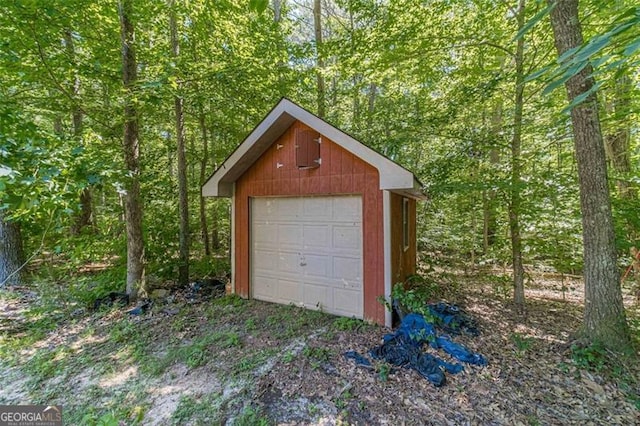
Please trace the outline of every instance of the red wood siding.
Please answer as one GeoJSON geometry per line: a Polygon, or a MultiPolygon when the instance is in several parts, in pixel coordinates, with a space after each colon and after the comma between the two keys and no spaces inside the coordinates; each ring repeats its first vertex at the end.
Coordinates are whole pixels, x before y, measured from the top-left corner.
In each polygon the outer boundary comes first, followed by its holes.
{"type": "Polygon", "coordinates": [[[399,282],[403,282],[410,275],[415,274],[416,270],[416,252],[417,248],[416,233],[416,200],[412,199],[408,199],[409,218],[409,247],[404,251],[403,232],[403,224],[402,207],[404,197],[394,193],[390,193],[391,220],[391,282],[392,286],[399,282]]]}
{"type": "Polygon", "coordinates": [[[384,307],[377,301],[377,297],[384,294],[383,215],[382,192],[379,188],[379,175],[375,168],[323,136],[320,148],[321,166],[313,169],[299,169],[296,165],[295,138],[296,131],[312,130],[300,122],[296,122],[237,180],[235,192],[235,292],[243,297],[248,298],[250,294],[250,239],[249,235],[250,221],[250,197],[265,196],[290,196],[360,194],[363,199],[363,249],[364,315],[365,319],[384,325],[385,315],[384,307]]]}

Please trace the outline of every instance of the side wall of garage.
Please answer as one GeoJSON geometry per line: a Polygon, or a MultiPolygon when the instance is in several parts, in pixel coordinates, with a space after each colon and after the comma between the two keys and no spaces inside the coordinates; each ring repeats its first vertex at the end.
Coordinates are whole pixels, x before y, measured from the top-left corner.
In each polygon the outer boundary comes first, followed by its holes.
{"type": "Polygon", "coordinates": [[[315,168],[299,169],[296,163],[296,132],[312,130],[300,122],[296,122],[236,181],[235,194],[235,277],[235,292],[245,298],[250,297],[250,197],[275,196],[299,196],[360,194],[363,200],[363,242],[364,318],[384,325],[385,317],[384,307],[377,301],[377,297],[384,294],[383,207],[382,192],[379,188],[379,175],[376,169],[331,141],[322,137],[320,148],[321,165],[315,168]]]}
{"type": "Polygon", "coordinates": [[[391,215],[391,274],[392,286],[405,280],[409,276],[415,274],[416,270],[416,254],[417,250],[416,229],[416,200],[404,197],[394,193],[390,193],[391,215]],[[405,217],[404,209],[407,209],[405,217]]]}

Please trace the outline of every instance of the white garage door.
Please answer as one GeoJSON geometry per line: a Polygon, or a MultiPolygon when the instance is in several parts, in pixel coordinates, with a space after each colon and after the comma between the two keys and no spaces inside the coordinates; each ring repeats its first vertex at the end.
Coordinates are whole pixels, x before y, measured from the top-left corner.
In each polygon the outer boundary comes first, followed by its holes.
{"type": "Polygon", "coordinates": [[[321,197],[253,198],[251,202],[251,278],[252,297],[266,301],[287,304],[292,303],[338,315],[363,318],[362,205],[361,196],[327,196],[321,197]]]}

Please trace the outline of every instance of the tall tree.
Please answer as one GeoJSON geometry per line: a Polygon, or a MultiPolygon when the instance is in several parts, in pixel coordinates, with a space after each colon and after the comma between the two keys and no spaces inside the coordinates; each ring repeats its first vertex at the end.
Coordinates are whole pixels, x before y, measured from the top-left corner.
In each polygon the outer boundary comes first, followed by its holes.
{"type": "MultiPolygon", "coordinates": [[[[588,64],[564,83],[570,104],[583,94],[588,94],[582,103],[575,104],[571,110],[575,152],[579,179],[583,234],[585,295],[584,331],[590,340],[600,342],[608,347],[616,349],[627,349],[630,343],[630,337],[623,304],[619,274],[616,263],[617,257],[613,222],[606,166],[606,159],[598,111],[596,94],[591,90],[594,86],[593,68],[588,64]]],[[[578,48],[584,44],[578,9],[578,0],[547,0],[552,7],[550,17],[558,56],[562,57],[569,50],[578,48]]]]}
{"type": "Polygon", "coordinates": [[[122,76],[124,88],[124,153],[125,165],[128,172],[124,207],[125,213],[127,240],[127,268],[126,291],[132,299],[136,299],[139,287],[143,284],[144,274],[144,244],[142,230],[142,221],[143,211],[140,190],[140,147],[138,123],[138,113],[136,105],[137,65],[135,50],[135,29],[132,21],[133,11],[133,0],[119,0],[118,8],[121,32],[122,76]]]}
{"type": "Polygon", "coordinates": [[[21,269],[24,263],[23,246],[22,238],[19,224],[14,221],[10,221],[5,218],[5,212],[0,208],[0,288],[9,285],[17,285],[21,284],[21,269]]]}
{"type": "MultiPolygon", "coordinates": [[[[206,175],[209,153],[209,145],[205,117],[202,105],[199,105],[198,120],[201,135],[203,152],[201,156],[199,182],[201,188],[206,181],[207,176],[206,175]]],[[[206,257],[210,256],[211,252],[209,240],[209,236],[206,211],[206,203],[205,198],[200,190],[199,201],[199,214],[202,238],[206,257]]],[[[218,225],[215,223],[214,227],[218,225]]]]}
{"type": "MultiPolygon", "coordinates": [[[[522,256],[522,240],[520,226],[521,192],[521,159],[522,127],[524,99],[524,36],[517,38],[515,57],[515,95],[514,104],[513,131],[511,143],[511,166],[510,199],[508,210],[509,216],[509,225],[511,238],[514,293],[514,303],[518,311],[522,313],[525,305],[524,284],[524,272],[522,256]]],[[[525,0],[519,0],[518,7],[514,12],[517,23],[518,31],[521,31],[525,24],[525,0]]]]}
{"type": "Polygon", "coordinates": [[[325,64],[323,54],[322,4],[322,0],[314,0],[313,7],[314,32],[315,36],[316,54],[316,68],[317,90],[317,115],[323,119],[325,115],[326,101],[326,93],[324,73],[324,68],[325,64]]]}
{"type": "Polygon", "coordinates": [[[613,116],[614,127],[605,138],[605,150],[611,166],[613,170],[618,176],[616,183],[618,193],[621,198],[635,198],[636,193],[629,183],[627,175],[631,172],[630,145],[631,127],[629,120],[631,94],[632,90],[632,81],[626,73],[615,80],[613,98],[610,104],[610,112],[613,116]]]}
{"type": "MultiPolygon", "coordinates": [[[[483,191],[483,253],[488,253],[490,246],[495,245],[497,229],[496,194],[495,188],[490,188],[483,191]]],[[[502,126],[503,116],[502,118],[503,111],[502,100],[498,100],[492,107],[491,116],[491,132],[492,136],[496,141],[489,151],[489,162],[492,170],[499,166],[500,158],[500,153],[497,146],[503,131],[502,126]]]]}
{"type": "MultiPolygon", "coordinates": [[[[82,137],[84,117],[84,113],[79,101],[81,82],[76,61],[75,44],[73,38],[73,32],[69,29],[64,29],[64,41],[69,62],[73,67],[73,76],[69,92],[73,96],[72,115],[73,133],[74,141],[80,145],[82,142],[82,137]]],[[[76,215],[73,223],[71,229],[72,234],[79,234],[83,228],[91,226],[93,217],[92,208],[92,194],[90,186],[87,184],[82,190],[80,194],[80,210],[76,215]]]]}
{"type": "MultiPolygon", "coordinates": [[[[178,283],[181,285],[187,285],[189,278],[189,223],[188,202],[187,171],[185,141],[184,116],[184,103],[181,92],[181,83],[177,81],[176,93],[174,99],[174,106],[177,146],[178,203],[179,211],[179,250],[178,283]]],[[[177,61],[180,54],[180,46],[178,36],[175,1],[171,0],[169,5],[170,9],[170,32],[172,56],[177,61]]]]}

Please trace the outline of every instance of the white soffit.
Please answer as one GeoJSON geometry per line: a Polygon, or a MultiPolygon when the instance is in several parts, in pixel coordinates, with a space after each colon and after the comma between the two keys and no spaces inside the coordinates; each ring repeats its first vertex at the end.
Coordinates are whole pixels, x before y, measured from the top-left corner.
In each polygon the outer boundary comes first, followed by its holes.
{"type": "Polygon", "coordinates": [[[276,140],[297,120],[308,126],[377,169],[380,177],[380,189],[400,192],[413,198],[422,199],[426,196],[422,193],[420,184],[411,172],[370,148],[291,101],[283,98],[213,174],[202,187],[203,196],[231,197],[233,192],[233,184],[268,148],[276,140]]]}

